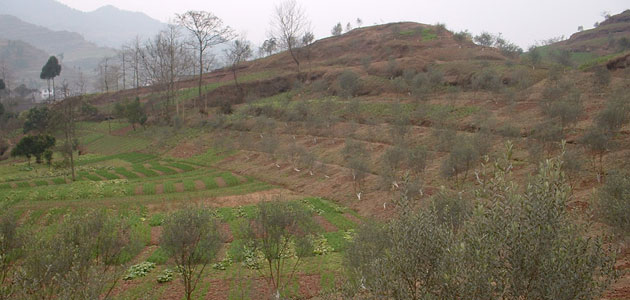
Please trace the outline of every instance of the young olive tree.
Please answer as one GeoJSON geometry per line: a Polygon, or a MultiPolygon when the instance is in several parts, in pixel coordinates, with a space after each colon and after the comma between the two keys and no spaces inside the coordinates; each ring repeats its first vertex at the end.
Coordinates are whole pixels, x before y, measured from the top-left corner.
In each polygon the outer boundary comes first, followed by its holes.
{"type": "Polygon", "coordinates": [[[91,211],[86,214],[74,215],[66,217],[58,230],[52,234],[45,232],[34,233],[27,242],[24,249],[24,257],[19,271],[14,280],[19,287],[22,299],[30,298],[35,299],[107,299],[121,277],[120,254],[128,248],[131,237],[129,225],[124,219],[111,216],[103,210],[91,211]]]}
{"type": "Polygon", "coordinates": [[[542,162],[537,173],[524,188],[519,188],[513,179],[512,168],[512,144],[508,143],[506,154],[495,162],[489,170],[482,170],[480,177],[488,180],[480,188],[469,192],[477,198],[475,203],[467,204],[465,197],[448,195],[435,198],[432,204],[416,213],[406,214],[384,225],[368,225],[358,230],[344,257],[344,264],[351,286],[349,298],[359,299],[502,299],[591,299],[600,296],[615,277],[614,254],[605,247],[601,238],[587,235],[587,226],[577,223],[567,208],[571,192],[562,169],[562,156],[542,162]]]}
{"type": "Polygon", "coordinates": [[[605,183],[598,193],[599,198],[598,209],[600,215],[606,223],[614,227],[623,234],[627,234],[630,229],[630,220],[627,215],[630,215],[630,176],[626,173],[617,171],[612,173],[607,179],[605,183]]]}
{"type": "Polygon", "coordinates": [[[161,247],[165,250],[173,257],[175,266],[181,273],[181,277],[185,290],[186,299],[190,300],[193,292],[196,288],[206,267],[215,257],[222,243],[222,239],[217,228],[216,222],[211,212],[207,209],[185,208],[171,214],[164,222],[162,236],[160,241],[161,247]]]}
{"type": "Polygon", "coordinates": [[[258,203],[258,213],[254,221],[250,224],[251,228],[249,240],[254,250],[262,252],[269,276],[268,280],[276,299],[281,299],[281,293],[291,281],[299,265],[304,257],[312,256],[313,250],[311,235],[314,224],[310,212],[300,203],[277,200],[258,203]]]}
{"type": "Polygon", "coordinates": [[[19,257],[19,252],[23,245],[23,237],[19,231],[19,226],[17,217],[11,213],[5,212],[0,217],[0,299],[10,299],[15,291],[15,287],[11,284],[7,284],[16,265],[16,262],[19,257]]]}

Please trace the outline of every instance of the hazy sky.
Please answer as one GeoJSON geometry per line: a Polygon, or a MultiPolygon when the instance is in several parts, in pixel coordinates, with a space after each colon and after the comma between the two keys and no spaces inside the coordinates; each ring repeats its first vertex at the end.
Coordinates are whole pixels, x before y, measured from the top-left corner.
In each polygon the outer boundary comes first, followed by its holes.
{"type": "MultiPolygon", "coordinates": [[[[312,1],[298,0],[304,8],[312,24],[317,39],[330,35],[331,28],[338,22],[355,24],[355,19],[362,18],[364,26],[397,21],[411,21],[429,24],[445,23],[449,29],[457,31],[467,29],[476,34],[484,30],[497,33],[525,48],[537,41],[562,35],[569,36],[581,25],[586,29],[592,28],[594,23],[603,19],[602,12],[606,11],[615,14],[630,8],[630,2],[625,0],[447,0],[317,0],[312,1]]],[[[110,4],[122,9],[143,12],[166,23],[177,13],[182,13],[188,10],[206,10],[214,13],[239,32],[247,34],[248,38],[258,44],[266,37],[273,6],[281,0],[226,0],[222,1],[214,0],[57,0],[76,9],[90,11],[102,6],[110,4]]]]}

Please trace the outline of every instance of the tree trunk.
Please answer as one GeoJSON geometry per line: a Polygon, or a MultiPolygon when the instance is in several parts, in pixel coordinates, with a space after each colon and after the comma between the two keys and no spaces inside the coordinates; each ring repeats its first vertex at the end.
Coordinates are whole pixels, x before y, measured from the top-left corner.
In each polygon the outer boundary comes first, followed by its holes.
{"type": "MultiPolygon", "coordinates": [[[[200,45],[199,58],[199,71],[198,92],[198,98],[199,96],[198,103],[200,104],[202,100],[202,87],[203,67],[203,50],[200,45]]],[[[207,111],[207,101],[206,99],[204,106],[205,111],[207,111]]]]}

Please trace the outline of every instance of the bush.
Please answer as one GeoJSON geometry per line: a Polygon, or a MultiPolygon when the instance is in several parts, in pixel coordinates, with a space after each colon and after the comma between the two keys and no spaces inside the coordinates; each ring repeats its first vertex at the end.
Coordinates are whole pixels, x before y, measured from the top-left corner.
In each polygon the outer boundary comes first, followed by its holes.
{"type": "Polygon", "coordinates": [[[340,75],[338,79],[338,84],[340,89],[339,94],[346,98],[350,98],[356,95],[360,84],[358,75],[352,71],[346,70],[340,75]]]}
{"type": "Polygon", "coordinates": [[[601,295],[615,277],[614,255],[606,250],[601,239],[587,234],[588,227],[576,224],[574,218],[566,209],[571,190],[561,169],[563,164],[561,156],[541,163],[538,172],[522,190],[512,179],[512,147],[509,143],[505,156],[494,163],[489,175],[484,170],[478,175],[487,181],[480,189],[469,191],[479,200],[470,206],[461,196],[449,194],[437,197],[432,205],[415,213],[406,214],[386,224],[367,224],[360,228],[348,248],[344,257],[344,264],[351,287],[346,298],[353,298],[359,290],[364,298],[410,299],[496,299],[498,294],[503,299],[592,299],[601,295]]]}
{"type": "Polygon", "coordinates": [[[498,91],[501,86],[501,81],[499,76],[493,69],[485,68],[479,73],[474,74],[472,80],[472,87],[474,90],[497,91],[498,91]]]}
{"type": "Polygon", "coordinates": [[[613,172],[608,177],[604,185],[599,191],[599,206],[598,204],[599,213],[606,223],[614,227],[625,234],[630,232],[630,203],[630,175],[626,173],[617,172],[613,172]]]}

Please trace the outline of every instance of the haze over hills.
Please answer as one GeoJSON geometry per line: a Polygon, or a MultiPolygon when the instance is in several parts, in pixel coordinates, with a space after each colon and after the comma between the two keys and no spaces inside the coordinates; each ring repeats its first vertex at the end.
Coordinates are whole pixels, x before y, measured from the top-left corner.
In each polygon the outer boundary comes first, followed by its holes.
{"type": "Polygon", "coordinates": [[[23,21],[14,16],[6,15],[0,15],[0,28],[4,29],[0,32],[0,39],[11,40],[20,40],[44,51],[50,55],[56,55],[66,63],[71,66],[83,69],[90,72],[95,68],[99,60],[103,57],[113,55],[116,51],[110,48],[100,47],[92,43],[87,41],[78,33],[66,31],[53,31],[41,26],[34,25],[23,21]]]}
{"type": "Polygon", "coordinates": [[[54,30],[62,30],[80,33],[85,39],[98,45],[117,48],[136,36],[151,36],[163,28],[164,24],[142,13],[121,10],[112,6],[105,6],[91,12],[83,12],[72,8],[53,0],[0,0],[0,14],[7,14],[15,16],[27,22],[45,27],[54,30]]]}

